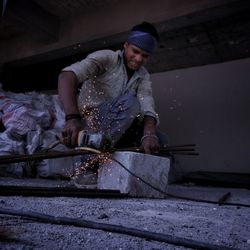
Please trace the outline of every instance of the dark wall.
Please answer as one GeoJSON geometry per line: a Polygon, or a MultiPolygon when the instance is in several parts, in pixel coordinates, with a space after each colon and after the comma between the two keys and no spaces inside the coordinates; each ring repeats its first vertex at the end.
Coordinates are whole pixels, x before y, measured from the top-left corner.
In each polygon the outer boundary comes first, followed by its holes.
{"type": "Polygon", "coordinates": [[[26,65],[22,65],[22,62],[17,62],[6,64],[3,69],[1,76],[1,81],[3,85],[3,89],[6,91],[19,92],[35,91],[50,90],[57,88],[57,80],[60,73],[61,69],[70,64],[76,61],[80,60],[85,56],[81,55],[76,55],[72,56],[53,60],[49,61],[45,61],[37,63],[26,65]]]}
{"type": "Polygon", "coordinates": [[[250,147],[250,118],[249,114],[250,104],[250,58],[224,63],[158,73],[152,75],[153,87],[153,92],[155,99],[156,107],[160,117],[160,128],[169,135],[170,144],[185,144],[196,143],[196,150],[201,154],[198,156],[179,156],[176,160],[179,170],[187,172],[192,171],[230,172],[239,173],[250,173],[250,155],[249,151],[250,147]]]}

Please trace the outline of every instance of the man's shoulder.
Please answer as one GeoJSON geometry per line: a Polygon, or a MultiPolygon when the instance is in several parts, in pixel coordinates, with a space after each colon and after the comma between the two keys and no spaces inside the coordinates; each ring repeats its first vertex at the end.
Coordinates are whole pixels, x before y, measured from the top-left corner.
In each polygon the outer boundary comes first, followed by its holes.
{"type": "Polygon", "coordinates": [[[143,66],[142,65],[138,71],[138,74],[142,76],[140,77],[149,77],[150,75],[147,69],[143,66]]]}
{"type": "Polygon", "coordinates": [[[118,58],[120,56],[121,52],[120,50],[115,51],[108,49],[104,49],[102,50],[98,50],[89,54],[89,57],[103,57],[118,58]]]}

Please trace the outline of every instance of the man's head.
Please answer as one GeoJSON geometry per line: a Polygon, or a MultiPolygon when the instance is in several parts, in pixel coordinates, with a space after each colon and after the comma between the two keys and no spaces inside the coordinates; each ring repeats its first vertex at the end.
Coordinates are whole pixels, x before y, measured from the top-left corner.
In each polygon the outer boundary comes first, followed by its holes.
{"type": "Polygon", "coordinates": [[[159,36],[157,31],[153,25],[147,22],[144,22],[140,24],[133,27],[130,34],[129,35],[127,40],[124,45],[124,52],[126,64],[128,68],[132,70],[136,70],[145,63],[155,48],[159,40],[159,36]]]}

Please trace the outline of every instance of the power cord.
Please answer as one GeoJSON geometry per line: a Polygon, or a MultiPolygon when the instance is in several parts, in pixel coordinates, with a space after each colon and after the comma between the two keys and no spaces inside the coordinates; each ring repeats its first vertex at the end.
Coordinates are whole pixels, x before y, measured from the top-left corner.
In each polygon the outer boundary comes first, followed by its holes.
{"type": "MultiPolygon", "coordinates": [[[[245,207],[250,207],[250,205],[246,204],[238,203],[220,202],[202,199],[193,198],[177,195],[166,192],[156,187],[150,183],[146,181],[142,178],[130,170],[123,164],[119,161],[111,156],[109,158],[118,164],[126,171],[133,176],[142,182],[146,185],[159,192],[169,197],[185,200],[197,202],[207,203],[221,205],[226,205],[235,206],[240,207],[238,206],[245,207]]],[[[88,151],[92,152],[93,153],[100,154],[104,153],[102,151],[88,147],[78,147],[77,149],[88,151]]],[[[106,155],[105,155],[106,157],[108,156],[106,155]]]]}
{"type": "Polygon", "coordinates": [[[183,196],[176,195],[163,191],[160,189],[154,186],[150,183],[146,181],[142,178],[131,171],[123,164],[119,161],[113,158],[110,159],[117,163],[124,169],[133,176],[138,179],[145,184],[155,190],[167,196],[174,198],[186,200],[197,202],[210,203],[220,205],[240,206],[245,207],[250,207],[250,205],[246,204],[236,203],[222,203],[222,204],[218,202],[209,200],[193,198],[191,198],[183,196]]]}

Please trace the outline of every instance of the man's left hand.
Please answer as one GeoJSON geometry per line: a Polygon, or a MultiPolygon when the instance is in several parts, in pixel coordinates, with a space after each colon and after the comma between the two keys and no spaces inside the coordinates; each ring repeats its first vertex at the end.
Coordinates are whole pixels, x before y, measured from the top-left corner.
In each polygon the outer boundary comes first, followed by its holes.
{"type": "Polygon", "coordinates": [[[141,144],[140,149],[144,151],[145,153],[150,154],[158,153],[159,151],[160,145],[158,139],[156,135],[146,135],[142,140],[141,144]]]}

